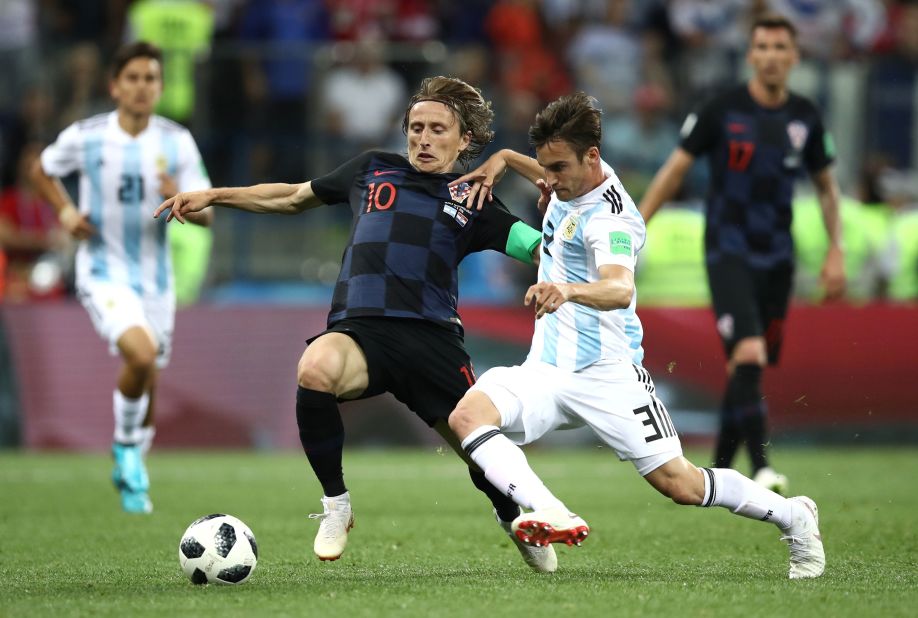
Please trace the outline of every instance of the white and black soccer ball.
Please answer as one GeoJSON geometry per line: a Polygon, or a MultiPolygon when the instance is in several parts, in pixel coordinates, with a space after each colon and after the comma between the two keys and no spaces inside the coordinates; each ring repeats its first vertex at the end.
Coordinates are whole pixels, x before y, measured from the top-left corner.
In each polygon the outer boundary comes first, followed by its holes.
{"type": "Polygon", "coordinates": [[[248,580],[254,570],[257,563],[258,550],[255,538],[249,527],[236,517],[224,514],[211,514],[195,520],[186,530],[181,539],[179,546],[179,561],[184,572],[194,584],[218,583],[223,584],[240,584],[248,580]]]}

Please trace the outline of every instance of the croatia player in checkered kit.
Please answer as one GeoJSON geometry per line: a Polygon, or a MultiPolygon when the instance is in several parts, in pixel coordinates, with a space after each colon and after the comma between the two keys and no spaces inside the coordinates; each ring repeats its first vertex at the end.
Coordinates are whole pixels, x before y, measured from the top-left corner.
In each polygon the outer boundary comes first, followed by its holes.
{"type": "Polygon", "coordinates": [[[727,382],[721,408],[720,430],[714,456],[715,467],[730,467],[739,447],[744,444],[750,458],[754,480],[785,495],[789,486],[786,478],[771,467],[767,455],[767,412],[761,385],[764,366],[777,364],[794,274],[794,252],[791,231],[793,186],[806,172],[812,179],[823,214],[829,244],[821,276],[827,299],[843,294],[845,279],[839,211],[839,190],[832,171],[834,147],[812,102],[788,90],[787,79],[798,57],[795,26],[784,17],[765,14],[752,23],[747,62],[754,73],[749,81],[712,98],[687,117],[682,129],[682,142],[655,176],[639,206],[646,221],[673,196],[696,158],[707,155],[711,172],[711,185],[706,202],[705,256],[716,326],[727,355],[727,382]]]}
{"type": "MultiPolygon", "coordinates": [[[[153,440],[153,405],[157,371],[169,363],[175,311],[174,281],[165,223],[151,220],[148,213],[164,198],[183,190],[209,189],[210,183],[194,140],[186,128],[152,113],[162,93],[161,52],[155,46],[139,41],[120,49],[115,56],[110,90],[118,109],[74,123],[65,129],[42,153],[31,174],[39,194],[55,207],[63,227],[80,242],[76,257],[76,289],[98,333],[122,359],[113,400],[115,427],[112,452],[115,462],[112,478],[121,495],[122,509],[134,513],[149,513],[153,507],[148,495],[149,481],[143,458],[153,440]],[[74,206],[58,178],[79,171],[79,208],[74,206]]],[[[192,216],[191,222],[207,226],[212,221],[211,209],[192,216]]]]}
{"type": "MultiPolygon", "coordinates": [[[[298,185],[272,184],[180,194],[157,208],[156,216],[164,212],[179,220],[212,204],[256,212],[295,213],[325,204],[349,203],[354,222],[334,293],[326,331],[311,339],[299,362],[296,413],[301,445],[324,491],[322,520],[313,547],[321,560],[336,560],[343,554],[354,518],[342,470],[343,427],[336,403],[390,392],[438,431],[464,459],[465,455],[448,426],[447,417],[475,379],[464,341],[458,310],[458,263],[470,252],[493,249],[528,263],[537,260],[540,234],[511,214],[499,201],[480,209],[471,207],[467,185],[449,186],[455,164],[474,160],[494,135],[489,128],[494,114],[477,89],[455,78],[438,77],[425,80],[406,108],[403,125],[407,138],[407,156],[377,151],[366,152],[324,176],[298,185]]],[[[491,499],[497,520],[509,535],[511,522],[520,512],[517,505],[488,482],[481,471],[466,458],[474,484],[491,499]]],[[[529,546],[511,535],[527,564],[538,572],[554,572],[557,562],[553,548],[529,546]]]]}
{"type": "Polygon", "coordinates": [[[538,282],[526,291],[524,302],[535,307],[536,326],[530,353],[522,366],[493,368],[482,375],[450,416],[449,423],[466,451],[495,486],[531,512],[522,513],[510,526],[521,541],[541,546],[557,542],[579,545],[589,534],[589,526],[548,489],[530,467],[520,445],[533,442],[551,430],[587,426],[623,460],[628,460],[656,490],[679,504],[724,507],[741,516],[777,524],[790,548],[790,579],[816,577],[822,574],[825,562],[814,501],[804,497],[786,499],[733,470],[696,467],[683,457],[679,439],[664,405],[657,398],[649,373],[642,367],[641,326],[635,313],[636,297],[633,274],[637,255],[646,234],[643,220],[613,171],[600,159],[601,114],[589,96],[579,93],[558,99],[538,114],[529,134],[538,161],[510,151],[499,151],[481,168],[462,178],[486,184],[509,166],[552,193],[545,212],[538,282]]]}

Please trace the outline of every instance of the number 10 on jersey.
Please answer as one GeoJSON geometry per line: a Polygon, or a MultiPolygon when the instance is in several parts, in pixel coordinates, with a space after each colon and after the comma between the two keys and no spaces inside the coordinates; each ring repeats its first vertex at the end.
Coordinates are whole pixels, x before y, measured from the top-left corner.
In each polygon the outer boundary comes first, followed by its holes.
{"type": "Polygon", "coordinates": [[[368,184],[368,192],[366,212],[379,211],[387,210],[394,203],[397,193],[396,187],[391,182],[374,183],[368,184]]]}

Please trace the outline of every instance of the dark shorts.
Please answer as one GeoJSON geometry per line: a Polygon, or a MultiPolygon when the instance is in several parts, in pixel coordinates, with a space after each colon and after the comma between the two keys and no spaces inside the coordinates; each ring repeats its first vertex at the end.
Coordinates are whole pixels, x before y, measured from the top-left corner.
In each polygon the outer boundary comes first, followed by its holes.
{"type": "Polygon", "coordinates": [[[768,269],[751,268],[742,258],[726,256],[707,265],[708,279],[718,330],[728,357],[741,339],[760,336],[765,338],[769,365],[774,365],[778,360],[783,337],[783,328],[792,288],[794,268],[792,264],[784,264],[768,269]]]}
{"type": "Polygon", "coordinates": [[[389,392],[432,427],[440,419],[445,420],[475,380],[470,358],[464,347],[462,336],[456,331],[424,320],[376,317],[343,319],[309,341],[329,332],[340,332],[352,337],[364,353],[368,365],[369,387],[356,399],[362,399],[389,392]]]}

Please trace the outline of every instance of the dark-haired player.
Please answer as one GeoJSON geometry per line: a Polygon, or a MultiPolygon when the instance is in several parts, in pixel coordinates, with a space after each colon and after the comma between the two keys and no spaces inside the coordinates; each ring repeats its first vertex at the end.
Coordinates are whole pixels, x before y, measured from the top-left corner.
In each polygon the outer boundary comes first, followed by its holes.
{"type": "Polygon", "coordinates": [[[782,16],[764,15],[752,24],[747,60],[754,73],[749,81],[712,99],[687,117],[682,128],[682,141],[653,180],[638,208],[646,221],[674,195],[696,157],[707,155],[711,171],[711,183],[707,200],[705,246],[708,277],[718,329],[728,356],[728,380],[722,404],[720,430],[714,457],[714,467],[730,467],[740,444],[745,444],[751,459],[754,480],[780,493],[787,493],[787,478],[771,469],[766,453],[767,435],[766,407],[762,397],[761,379],[764,366],[777,363],[792,285],[795,259],[790,228],[793,185],[806,171],[814,182],[830,244],[821,274],[827,298],[843,294],[845,279],[838,208],[839,192],[831,167],[835,150],[817,109],[810,101],[787,90],[788,74],[798,60],[795,27],[782,16]]]}
{"type": "MultiPolygon", "coordinates": [[[[211,187],[195,142],[186,128],[152,113],[162,93],[162,51],[149,43],[137,42],[121,48],[115,55],[109,89],[118,109],[71,124],[42,153],[31,175],[39,195],[55,207],[63,228],[80,241],[76,259],[76,290],[98,333],[122,359],[113,400],[115,426],[113,448],[114,465],[113,480],[119,490],[124,511],[149,514],[153,507],[148,495],[149,481],[143,458],[153,439],[153,405],[157,370],[166,367],[170,357],[175,309],[174,279],[164,223],[149,218],[149,210],[179,190],[197,190],[211,187]],[[58,178],[79,171],[79,207],[74,205],[58,178]]],[[[210,225],[212,210],[197,213],[189,220],[196,224],[210,225]]]]}
{"type": "MultiPolygon", "coordinates": [[[[731,469],[696,467],[683,456],[679,438],[663,403],[657,398],[650,374],[641,366],[643,329],[636,312],[635,265],[646,234],[645,222],[614,172],[600,157],[601,113],[589,96],[579,93],[555,100],[537,115],[528,135],[538,160],[505,150],[489,158],[491,178],[497,178],[507,165],[551,191],[544,218],[538,281],[528,289],[523,302],[534,307],[536,324],[529,355],[521,366],[490,368],[462,399],[448,421],[466,451],[495,486],[531,512],[522,513],[510,526],[521,540],[541,547],[555,542],[578,543],[589,533],[588,525],[548,489],[529,466],[520,444],[529,444],[554,429],[587,426],[623,460],[629,460],[652,487],[678,504],[726,508],[737,515],[776,524],[790,549],[790,579],[819,577],[826,566],[815,503],[807,497],[784,498],[731,469]]],[[[465,178],[481,180],[479,169],[465,178]]]]}
{"type": "MultiPolygon", "coordinates": [[[[348,202],[353,213],[353,228],[334,293],[326,331],[311,340],[299,362],[296,413],[302,447],[324,491],[322,522],[313,547],[321,560],[336,560],[343,553],[354,518],[342,471],[343,426],[336,402],[364,398],[390,392],[444,436],[458,453],[464,456],[445,420],[475,378],[463,341],[463,331],[457,310],[457,265],[466,254],[487,249],[497,250],[528,263],[536,256],[541,234],[514,217],[499,202],[479,210],[467,204],[468,186],[449,187],[456,164],[473,160],[493,137],[491,106],[475,88],[456,78],[427,78],[407,106],[403,124],[407,139],[407,156],[377,151],[362,154],[325,176],[299,184],[266,184],[243,188],[222,188],[178,195],[162,204],[156,211],[179,219],[213,204],[261,213],[293,214],[325,204],[348,202]]],[[[499,522],[508,534],[519,507],[493,487],[476,467],[469,466],[474,484],[491,498],[499,522]]],[[[557,562],[553,549],[528,547],[511,535],[529,565],[537,571],[554,572],[557,562]]]]}

